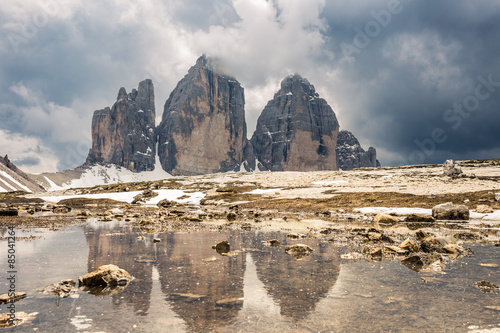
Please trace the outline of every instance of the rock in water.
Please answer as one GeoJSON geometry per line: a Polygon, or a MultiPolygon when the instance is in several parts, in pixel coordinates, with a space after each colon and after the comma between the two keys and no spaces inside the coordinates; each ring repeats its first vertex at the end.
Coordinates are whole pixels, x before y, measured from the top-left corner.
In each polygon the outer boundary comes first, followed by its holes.
{"type": "Polygon", "coordinates": [[[313,85],[306,79],[297,74],[286,77],[281,83],[281,88],[267,104],[258,120],[256,130],[252,137],[251,142],[256,156],[264,169],[275,171],[297,171],[338,170],[335,147],[336,149],[339,126],[335,113],[324,99],[320,98],[313,85]]]}
{"type": "Polygon", "coordinates": [[[307,245],[301,244],[296,244],[285,249],[285,252],[294,258],[294,259],[299,260],[312,254],[313,250],[312,248],[307,245]]]}
{"type": "Polygon", "coordinates": [[[467,206],[463,205],[455,205],[450,202],[445,203],[432,207],[432,216],[437,220],[469,220],[469,210],[467,206]]]}
{"type": "Polygon", "coordinates": [[[376,167],[381,165],[376,158],[376,148],[370,147],[367,152],[362,148],[358,140],[351,132],[342,129],[338,134],[336,149],[338,160],[338,167],[342,170],[349,170],[364,167],[376,167]]]}
{"type": "Polygon", "coordinates": [[[96,270],[79,277],[79,286],[95,287],[125,285],[129,283],[133,278],[128,272],[122,269],[115,265],[110,264],[101,266],[96,270]]]}
{"type": "Polygon", "coordinates": [[[113,164],[124,167],[135,172],[154,170],[156,150],[154,88],[151,80],[147,79],[139,83],[138,90],[134,89],[128,95],[124,87],[119,90],[117,101],[111,108],[107,107],[104,109],[95,111],[92,120],[92,147],[87,158],[86,164],[113,164]]]}
{"type": "Polygon", "coordinates": [[[204,54],[197,61],[195,66],[191,67],[188,73],[177,85],[169,97],[164,107],[163,120],[157,129],[159,137],[159,156],[163,169],[173,175],[190,175],[214,173],[232,171],[239,171],[242,165],[249,171],[254,169],[255,161],[252,148],[247,139],[247,133],[244,108],[244,90],[236,79],[224,74],[215,59],[207,58],[204,54]]]}

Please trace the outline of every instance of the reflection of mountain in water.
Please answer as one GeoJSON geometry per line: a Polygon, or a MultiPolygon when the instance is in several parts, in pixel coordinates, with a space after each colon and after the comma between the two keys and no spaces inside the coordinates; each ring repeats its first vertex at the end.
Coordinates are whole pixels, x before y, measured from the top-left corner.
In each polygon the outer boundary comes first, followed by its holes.
{"type": "Polygon", "coordinates": [[[145,263],[146,259],[154,259],[154,244],[150,241],[141,241],[137,240],[137,234],[132,232],[129,227],[119,228],[91,227],[86,226],[85,231],[86,238],[89,245],[88,272],[90,272],[96,269],[101,265],[114,264],[127,271],[136,279],[126,287],[124,291],[111,296],[115,305],[128,304],[132,306],[135,313],[146,316],[150,306],[150,300],[152,285],[152,263],[145,263]]]}
{"type": "Polygon", "coordinates": [[[203,233],[171,233],[162,235],[162,243],[166,248],[166,252],[158,256],[158,268],[163,291],[172,308],[187,324],[194,331],[207,331],[228,324],[238,313],[242,307],[243,301],[236,299],[243,298],[243,279],[245,267],[245,257],[241,254],[235,257],[221,256],[211,249],[211,246],[222,240],[228,240],[231,245],[231,250],[241,249],[240,235],[236,232],[216,233],[203,233]],[[215,304],[219,301],[226,301],[231,299],[234,301],[223,304],[215,304]],[[215,261],[205,260],[211,256],[215,256],[215,261]],[[199,295],[199,298],[192,295],[199,295]],[[186,296],[191,293],[191,297],[186,296]]]}
{"type": "Polygon", "coordinates": [[[279,240],[282,246],[275,248],[266,247],[261,251],[256,251],[251,254],[256,266],[258,277],[264,284],[268,293],[280,306],[282,315],[298,320],[305,318],[314,310],[317,303],[326,296],[331,287],[335,284],[339,274],[340,266],[338,254],[331,244],[325,243],[312,242],[305,240],[289,240],[282,233],[251,235],[253,239],[245,243],[251,243],[253,248],[262,248],[262,241],[274,238],[279,240]],[[299,243],[306,243],[314,249],[313,254],[300,260],[296,260],[284,252],[287,243],[291,245],[299,243]]]}

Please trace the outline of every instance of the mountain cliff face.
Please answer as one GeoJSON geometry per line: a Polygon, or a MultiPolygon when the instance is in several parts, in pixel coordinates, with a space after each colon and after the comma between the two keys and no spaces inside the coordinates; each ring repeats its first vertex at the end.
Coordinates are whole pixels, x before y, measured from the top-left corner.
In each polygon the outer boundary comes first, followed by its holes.
{"type": "Polygon", "coordinates": [[[214,60],[203,55],[189,71],[187,75],[180,81],[166,102],[161,123],[157,129],[159,139],[158,153],[163,169],[173,175],[193,175],[232,171],[239,171],[242,165],[248,170],[255,168],[252,147],[248,144],[244,107],[244,91],[239,82],[230,76],[224,75],[214,60]]]}
{"type": "Polygon", "coordinates": [[[7,155],[4,157],[0,156],[0,193],[3,192],[24,191],[27,192],[43,192],[44,190],[41,186],[36,183],[37,182],[21,170],[10,161],[7,155]]]}
{"type": "Polygon", "coordinates": [[[375,148],[371,147],[366,152],[361,146],[358,140],[351,132],[345,130],[339,131],[336,150],[338,158],[338,165],[341,170],[350,170],[355,168],[368,167],[376,167],[380,165],[376,158],[376,152],[375,148]]]}
{"type": "Polygon", "coordinates": [[[273,171],[303,171],[326,170],[337,170],[336,153],[337,137],[339,126],[335,113],[324,99],[320,98],[313,85],[299,75],[295,74],[287,77],[281,83],[281,88],[268,103],[258,120],[256,130],[252,137],[251,141],[256,156],[265,169],[273,171]]]}
{"type": "Polygon", "coordinates": [[[86,164],[113,164],[124,167],[134,172],[154,170],[156,150],[154,90],[152,81],[148,79],[139,83],[138,90],[134,89],[128,95],[124,88],[120,88],[116,102],[110,110],[108,106],[104,109],[95,111],[92,120],[92,147],[89,152],[86,164]]]}

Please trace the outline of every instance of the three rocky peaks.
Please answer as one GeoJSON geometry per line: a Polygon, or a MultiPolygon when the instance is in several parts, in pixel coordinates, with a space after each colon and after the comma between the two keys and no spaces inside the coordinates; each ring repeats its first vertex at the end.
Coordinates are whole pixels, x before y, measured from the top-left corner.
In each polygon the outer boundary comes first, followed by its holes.
{"type": "Polygon", "coordinates": [[[92,145],[85,165],[102,164],[114,164],[136,172],[154,170],[157,154],[163,170],[173,175],[192,175],[244,170],[297,171],[332,170],[377,166],[375,149],[371,147],[366,153],[351,132],[341,131],[339,136],[339,124],[334,112],[324,99],[320,98],[313,85],[299,75],[290,75],[281,82],[281,88],[267,104],[259,118],[252,138],[248,141],[244,105],[244,89],[236,79],[223,73],[216,60],[202,55],[170,94],[165,104],[161,123],[155,128],[154,87],[150,79],[140,82],[138,88],[127,94],[124,88],[120,89],[116,103],[111,107],[95,111],[92,122],[92,145]]]}

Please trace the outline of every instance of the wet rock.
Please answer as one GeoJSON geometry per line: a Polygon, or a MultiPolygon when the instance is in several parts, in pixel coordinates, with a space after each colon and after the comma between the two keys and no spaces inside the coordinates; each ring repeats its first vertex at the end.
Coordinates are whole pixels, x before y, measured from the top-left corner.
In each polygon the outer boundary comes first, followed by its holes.
{"type": "Polygon", "coordinates": [[[133,278],[128,272],[112,264],[101,266],[96,270],[79,277],[78,280],[80,286],[92,287],[109,286],[123,286],[128,284],[133,278]]]}
{"type": "Polygon", "coordinates": [[[237,214],[233,213],[235,212],[231,212],[229,213],[228,213],[226,217],[228,221],[230,221],[231,222],[236,220],[237,218],[237,214]]]}
{"type": "Polygon", "coordinates": [[[159,238],[153,238],[153,243],[160,243],[161,241],[161,239],[159,238]]]}
{"type": "Polygon", "coordinates": [[[363,250],[364,253],[372,257],[381,257],[383,256],[383,252],[381,248],[379,247],[372,247],[366,246],[363,250]]]}
{"type": "Polygon", "coordinates": [[[478,213],[485,214],[493,213],[494,211],[490,206],[486,205],[478,205],[476,209],[477,214],[478,213]]]}
{"type": "Polygon", "coordinates": [[[16,292],[12,295],[6,294],[0,295],[0,304],[8,303],[12,301],[15,302],[26,297],[28,295],[24,292],[16,292]]]}
{"type": "Polygon", "coordinates": [[[479,281],[474,284],[475,287],[479,289],[485,293],[493,292],[498,291],[500,290],[500,288],[496,285],[488,281],[486,281],[482,280],[484,281],[479,281]]]}
{"type": "Polygon", "coordinates": [[[450,202],[438,205],[432,208],[432,216],[437,220],[469,220],[469,208],[464,205],[455,205],[450,202]]]}
{"type": "Polygon", "coordinates": [[[404,221],[407,222],[435,222],[435,220],[433,217],[424,215],[416,214],[411,214],[407,216],[404,221]]]}
{"type": "Polygon", "coordinates": [[[443,259],[440,254],[418,253],[410,256],[401,260],[401,263],[410,269],[419,272],[427,270],[439,271],[442,267],[443,263],[443,259]]]}
{"type": "Polygon", "coordinates": [[[71,212],[71,208],[67,206],[57,206],[52,209],[53,213],[57,213],[66,214],[70,212],[71,212]]]}
{"type": "Polygon", "coordinates": [[[150,189],[146,189],[141,193],[135,196],[132,202],[132,204],[144,203],[149,200],[159,195],[157,193],[150,189]]]}
{"type": "Polygon", "coordinates": [[[405,255],[409,252],[408,251],[397,246],[385,246],[384,250],[389,253],[392,254],[401,255],[405,255]]]}
{"type": "Polygon", "coordinates": [[[455,259],[466,256],[468,256],[472,255],[472,250],[470,249],[457,244],[448,244],[443,247],[444,251],[448,254],[450,258],[455,259]]]}
{"type": "Polygon", "coordinates": [[[18,210],[17,209],[9,208],[1,208],[0,211],[0,216],[18,216],[19,214],[18,210]]]}
{"type": "Polygon", "coordinates": [[[7,328],[11,327],[18,326],[24,323],[28,323],[35,319],[37,313],[32,313],[28,314],[24,312],[17,312],[14,314],[8,313],[4,313],[0,314],[0,328],[7,328]]]}
{"type": "Polygon", "coordinates": [[[312,248],[307,245],[303,244],[296,244],[285,249],[285,252],[290,255],[297,260],[299,260],[312,254],[313,250],[312,248]]]}
{"type": "Polygon", "coordinates": [[[455,233],[454,238],[455,238],[466,241],[471,240],[479,240],[483,238],[480,235],[469,232],[461,232],[456,234],[455,233]]]}
{"type": "Polygon", "coordinates": [[[71,279],[65,279],[53,284],[47,286],[43,288],[40,292],[45,293],[53,293],[55,294],[59,297],[65,298],[69,296],[77,290],[75,281],[71,279]]]}
{"type": "Polygon", "coordinates": [[[163,199],[157,203],[157,206],[160,208],[168,208],[176,205],[178,204],[174,201],[171,201],[167,199],[163,199]]]}
{"type": "Polygon", "coordinates": [[[280,243],[277,239],[273,239],[271,240],[265,241],[264,244],[265,246],[272,247],[277,247],[281,244],[280,243]]]}
{"type": "Polygon", "coordinates": [[[418,230],[415,235],[416,235],[417,240],[421,240],[426,238],[430,236],[429,234],[422,230],[418,230]]]}
{"type": "Polygon", "coordinates": [[[408,238],[400,244],[399,247],[400,248],[409,252],[414,253],[419,251],[419,247],[417,243],[412,239],[410,238],[408,238]]]}
{"type": "Polygon", "coordinates": [[[171,298],[178,299],[180,299],[186,302],[191,302],[201,300],[207,297],[206,295],[197,294],[187,293],[173,293],[172,295],[171,293],[171,298]]]}
{"type": "Polygon", "coordinates": [[[211,247],[216,250],[217,253],[221,254],[230,252],[230,243],[227,241],[222,241],[218,243],[215,245],[211,247]]]}
{"type": "Polygon", "coordinates": [[[391,215],[380,213],[374,217],[374,220],[373,220],[376,225],[385,226],[392,226],[398,224],[399,220],[397,217],[391,215]]]}
{"type": "Polygon", "coordinates": [[[306,237],[306,235],[302,234],[295,233],[291,233],[287,235],[288,238],[293,239],[301,239],[306,237]]]}
{"type": "Polygon", "coordinates": [[[420,247],[423,252],[428,253],[435,253],[433,252],[440,253],[445,253],[445,251],[443,248],[443,244],[439,240],[434,237],[427,237],[420,242],[420,247]]]}
{"type": "Polygon", "coordinates": [[[446,160],[444,164],[443,165],[443,172],[445,176],[455,177],[458,176],[463,173],[460,167],[452,160],[446,160]]]}

